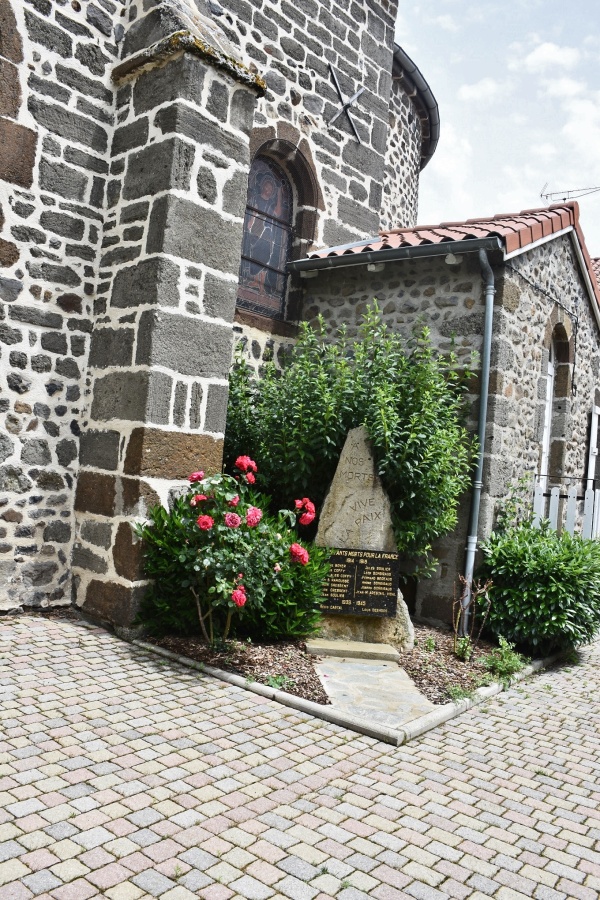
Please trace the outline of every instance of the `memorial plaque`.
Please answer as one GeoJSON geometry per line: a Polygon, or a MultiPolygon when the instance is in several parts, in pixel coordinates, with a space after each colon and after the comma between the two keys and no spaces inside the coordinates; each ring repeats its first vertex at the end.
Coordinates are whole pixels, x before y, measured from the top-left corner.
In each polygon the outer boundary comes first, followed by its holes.
{"type": "Polygon", "coordinates": [[[396,616],[399,574],[399,558],[397,553],[345,549],[334,552],[330,558],[330,575],[324,590],[326,600],[321,606],[322,612],[327,615],[334,614],[391,618],[396,616]]]}

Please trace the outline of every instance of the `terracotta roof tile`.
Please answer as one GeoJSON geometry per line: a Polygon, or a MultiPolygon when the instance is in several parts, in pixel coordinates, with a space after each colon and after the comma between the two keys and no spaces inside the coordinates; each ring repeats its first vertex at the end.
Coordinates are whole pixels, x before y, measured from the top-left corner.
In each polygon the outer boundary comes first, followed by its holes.
{"type": "Polygon", "coordinates": [[[488,237],[499,237],[507,254],[526,248],[533,243],[569,227],[575,230],[598,304],[600,307],[600,259],[590,260],[579,221],[579,208],[576,200],[543,208],[523,210],[519,213],[499,214],[490,217],[469,219],[462,222],[445,222],[438,225],[425,225],[412,228],[393,229],[383,232],[367,241],[341,247],[326,248],[310,254],[309,258],[315,259],[406,247],[414,247],[488,237]]]}

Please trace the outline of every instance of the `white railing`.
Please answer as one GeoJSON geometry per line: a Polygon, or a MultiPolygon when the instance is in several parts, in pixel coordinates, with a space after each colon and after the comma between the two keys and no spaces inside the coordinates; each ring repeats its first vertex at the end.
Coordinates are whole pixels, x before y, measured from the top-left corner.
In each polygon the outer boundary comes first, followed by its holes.
{"type": "Polygon", "coordinates": [[[541,520],[548,520],[553,530],[566,531],[572,535],[577,531],[584,538],[600,538],[600,490],[595,488],[596,482],[579,480],[569,485],[547,485],[547,479],[541,476],[536,476],[534,482],[533,513],[533,525],[539,527],[541,520]],[[583,486],[584,490],[580,493],[583,486]]]}

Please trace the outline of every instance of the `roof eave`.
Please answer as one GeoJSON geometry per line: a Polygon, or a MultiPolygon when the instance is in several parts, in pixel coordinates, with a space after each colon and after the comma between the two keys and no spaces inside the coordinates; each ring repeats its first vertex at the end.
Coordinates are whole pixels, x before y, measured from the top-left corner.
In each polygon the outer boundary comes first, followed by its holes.
{"type": "Polygon", "coordinates": [[[421,170],[425,167],[432,157],[439,141],[440,125],[439,107],[429,85],[414,62],[399,45],[394,44],[392,75],[402,82],[404,88],[415,104],[422,125],[421,164],[421,170]]]}

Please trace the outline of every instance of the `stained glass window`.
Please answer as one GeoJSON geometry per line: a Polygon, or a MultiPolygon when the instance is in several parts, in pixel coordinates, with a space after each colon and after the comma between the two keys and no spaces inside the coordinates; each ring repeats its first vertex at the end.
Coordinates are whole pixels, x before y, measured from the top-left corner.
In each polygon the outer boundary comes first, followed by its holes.
{"type": "Polygon", "coordinates": [[[251,166],[244,226],[237,306],[274,318],[283,318],[285,293],[287,277],[286,267],[291,245],[292,195],[290,183],[281,169],[274,163],[264,157],[257,157],[251,166]]]}

